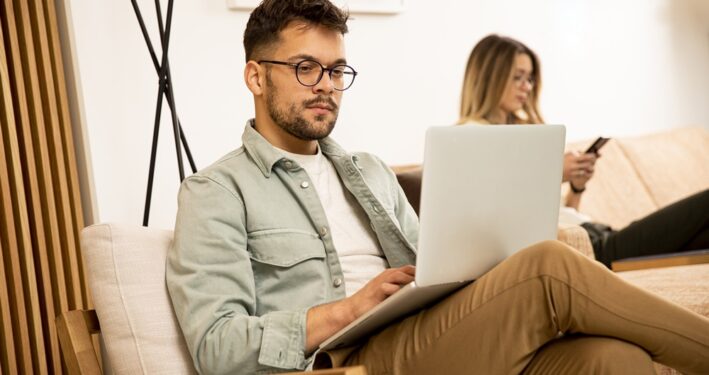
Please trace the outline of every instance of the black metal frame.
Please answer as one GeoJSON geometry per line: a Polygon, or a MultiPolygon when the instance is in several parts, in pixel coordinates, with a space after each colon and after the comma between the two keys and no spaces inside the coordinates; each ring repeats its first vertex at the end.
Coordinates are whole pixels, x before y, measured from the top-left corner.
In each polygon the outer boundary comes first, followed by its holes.
{"type": "Polygon", "coordinates": [[[160,121],[161,117],[163,97],[166,97],[171,113],[180,182],[185,178],[182,156],[181,143],[184,147],[192,172],[195,173],[197,169],[177,114],[168,58],[168,51],[172,20],[173,6],[174,0],[169,0],[165,27],[163,23],[160,0],[155,0],[155,4],[162,50],[161,62],[159,64],[141,13],[136,0],[131,1],[154,66],[159,78],[159,87],[154,124],[148,180],[143,220],[143,226],[148,226],[152,192],[160,121]]]}

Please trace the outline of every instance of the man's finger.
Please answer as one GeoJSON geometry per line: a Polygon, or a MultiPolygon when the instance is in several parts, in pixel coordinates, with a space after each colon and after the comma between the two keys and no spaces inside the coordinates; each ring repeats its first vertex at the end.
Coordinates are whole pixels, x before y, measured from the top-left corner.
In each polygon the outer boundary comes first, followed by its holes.
{"type": "Polygon", "coordinates": [[[415,274],[416,267],[412,265],[407,265],[399,268],[400,271],[410,275],[414,276],[415,274]]]}
{"type": "Polygon", "coordinates": [[[384,283],[380,284],[379,289],[382,294],[387,297],[395,293],[401,289],[401,286],[397,284],[389,283],[384,283]]]}
{"type": "Polygon", "coordinates": [[[396,272],[389,275],[389,277],[384,281],[387,282],[403,285],[403,284],[407,284],[412,281],[413,281],[414,277],[415,276],[402,272],[396,272]]]}

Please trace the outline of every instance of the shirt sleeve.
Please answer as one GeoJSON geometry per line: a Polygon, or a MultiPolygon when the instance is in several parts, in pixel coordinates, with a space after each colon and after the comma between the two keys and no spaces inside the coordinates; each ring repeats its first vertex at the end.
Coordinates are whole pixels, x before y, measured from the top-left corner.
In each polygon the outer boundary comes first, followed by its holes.
{"type": "Polygon", "coordinates": [[[217,374],[226,373],[259,373],[272,372],[276,369],[304,369],[311,360],[304,355],[305,348],[306,309],[295,311],[277,311],[255,317],[256,296],[254,276],[247,248],[246,216],[243,202],[238,194],[217,181],[205,176],[195,175],[186,179],[180,189],[174,241],[167,257],[166,281],[174,309],[196,369],[201,373],[217,374]]]}
{"type": "Polygon", "coordinates": [[[419,220],[414,209],[409,202],[404,192],[397,179],[396,175],[390,167],[380,159],[376,157],[375,158],[386,175],[388,181],[390,194],[392,194],[395,205],[395,215],[402,232],[411,246],[414,252],[417,248],[419,229],[419,220]]]}
{"type": "Polygon", "coordinates": [[[399,184],[393,171],[389,170],[390,176],[393,180],[393,184],[392,193],[395,194],[395,203],[396,201],[395,211],[396,217],[400,225],[402,232],[412,246],[413,250],[417,249],[419,226],[419,220],[417,215],[407,198],[402,188],[399,184]]]}

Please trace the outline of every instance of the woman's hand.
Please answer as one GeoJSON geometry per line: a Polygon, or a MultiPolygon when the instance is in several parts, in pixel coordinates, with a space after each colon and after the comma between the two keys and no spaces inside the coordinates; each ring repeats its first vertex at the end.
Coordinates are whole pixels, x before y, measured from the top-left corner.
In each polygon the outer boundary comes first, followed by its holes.
{"type": "Polygon", "coordinates": [[[562,180],[564,182],[570,182],[576,190],[581,190],[585,188],[587,182],[592,178],[596,161],[598,156],[592,153],[582,154],[576,151],[571,151],[564,154],[564,164],[562,180]]]}

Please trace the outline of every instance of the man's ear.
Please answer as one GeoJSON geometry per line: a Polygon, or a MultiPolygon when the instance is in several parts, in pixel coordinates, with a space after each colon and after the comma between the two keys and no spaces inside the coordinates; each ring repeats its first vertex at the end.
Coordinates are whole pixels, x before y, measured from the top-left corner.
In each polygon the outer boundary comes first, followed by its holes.
{"type": "Polygon", "coordinates": [[[259,64],[255,61],[251,60],[247,62],[244,71],[244,78],[246,85],[253,95],[258,96],[262,95],[264,92],[264,87],[266,79],[265,75],[266,73],[265,69],[259,64]]]}

